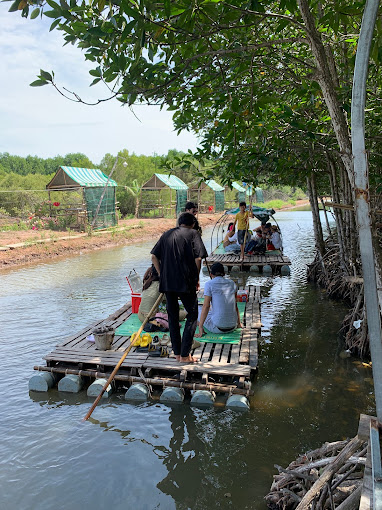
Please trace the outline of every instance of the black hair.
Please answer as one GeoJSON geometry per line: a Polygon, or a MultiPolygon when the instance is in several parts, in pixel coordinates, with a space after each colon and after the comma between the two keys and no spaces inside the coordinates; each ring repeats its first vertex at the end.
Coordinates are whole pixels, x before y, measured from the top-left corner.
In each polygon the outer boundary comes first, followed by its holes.
{"type": "Polygon", "coordinates": [[[246,203],[247,202],[243,201],[239,203],[239,208],[241,206],[245,206],[246,208],[246,203]]]}
{"type": "Polygon", "coordinates": [[[188,226],[192,226],[194,225],[196,220],[194,215],[188,212],[183,212],[179,217],[178,222],[179,226],[183,225],[188,226]]]}
{"type": "Polygon", "coordinates": [[[225,274],[224,267],[220,262],[216,262],[211,266],[210,270],[211,274],[215,276],[224,276],[225,274]]]}
{"type": "Polygon", "coordinates": [[[195,208],[196,208],[197,210],[198,206],[195,202],[187,202],[185,206],[185,211],[195,208]]]}

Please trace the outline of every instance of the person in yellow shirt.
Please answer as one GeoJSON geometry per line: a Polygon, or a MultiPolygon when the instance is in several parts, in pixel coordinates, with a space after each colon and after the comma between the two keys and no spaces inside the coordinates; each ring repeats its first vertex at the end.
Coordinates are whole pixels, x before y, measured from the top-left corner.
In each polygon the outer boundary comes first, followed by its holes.
{"type": "Polygon", "coordinates": [[[237,222],[237,234],[238,242],[240,246],[241,250],[241,263],[244,259],[244,253],[246,232],[248,231],[249,223],[249,217],[253,218],[254,216],[252,210],[247,212],[246,208],[247,208],[246,202],[240,202],[239,206],[240,210],[236,215],[233,227],[233,231],[234,230],[237,222]]]}

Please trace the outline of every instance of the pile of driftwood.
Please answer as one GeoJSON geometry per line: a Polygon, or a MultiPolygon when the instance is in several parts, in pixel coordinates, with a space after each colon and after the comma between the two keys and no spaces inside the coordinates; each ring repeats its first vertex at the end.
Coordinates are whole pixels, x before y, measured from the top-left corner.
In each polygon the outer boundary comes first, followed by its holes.
{"type": "Polygon", "coordinates": [[[275,465],[279,472],[274,478],[270,491],[265,498],[268,506],[273,510],[290,510],[294,509],[303,510],[309,509],[314,510],[332,509],[341,510],[349,510],[358,508],[362,487],[364,467],[366,463],[367,444],[357,436],[350,440],[326,443],[320,448],[302,455],[285,469],[279,466],[275,465]]]}

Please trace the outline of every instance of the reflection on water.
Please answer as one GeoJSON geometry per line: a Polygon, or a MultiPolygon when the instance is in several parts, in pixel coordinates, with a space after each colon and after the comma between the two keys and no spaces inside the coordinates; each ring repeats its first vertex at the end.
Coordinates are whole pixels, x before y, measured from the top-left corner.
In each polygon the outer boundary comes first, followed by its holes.
{"type": "MultiPolygon", "coordinates": [[[[171,408],[155,401],[135,405],[125,402],[123,393],[118,393],[100,404],[87,423],[81,421],[93,401],[85,395],[69,395],[53,390],[46,394],[28,394],[27,385],[33,367],[59,341],[101,317],[107,316],[129,299],[129,288],[124,277],[134,266],[141,275],[150,263],[151,243],[96,252],[4,273],[0,290],[1,337],[0,350],[2,365],[0,412],[0,432],[7,440],[0,443],[1,460],[0,483],[7,489],[0,494],[0,508],[50,510],[55,507],[79,510],[86,504],[97,510],[111,506],[115,509],[146,509],[265,508],[263,498],[270,486],[275,464],[286,465],[300,453],[323,443],[355,435],[359,412],[372,414],[374,410],[371,367],[352,358],[342,359],[339,355],[342,349],[337,334],[345,309],[340,303],[327,300],[323,292],[305,282],[305,264],[312,259],[313,247],[311,216],[309,212],[277,212],[277,219],[283,232],[285,251],[292,261],[292,276],[271,278],[238,274],[238,284],[257,284],[262,286],[262,328],[260,366],[249,413],[236,413],[219,406],[206,410],[195,409],[186,404],[171,408]]],[[[202,274],[202,283],[208,276],[202,274]]]]}

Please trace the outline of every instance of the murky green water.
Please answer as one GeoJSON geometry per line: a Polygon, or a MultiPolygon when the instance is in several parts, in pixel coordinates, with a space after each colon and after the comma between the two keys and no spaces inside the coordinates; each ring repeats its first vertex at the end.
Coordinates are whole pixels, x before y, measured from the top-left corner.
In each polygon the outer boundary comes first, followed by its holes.
{"type": "Polygon", "coordinates": [[[1,273],[0,300],[1,331],[0,352],[2,363],[0,383],[0,460],[0,509],[5,510],[100,509],[205,509],[210,508],[265,509],[263,498],[270,486],[275,464],[286,465],[301,452],[317,447],[324,442],[355,435],[359,412],[374,413],[371,370],[352,358],[342,359],[338,354],[342,350],[337,333],[345,309],[340,303],[328,301],[322,292],[305,283],[305,265],[313,257],[311,213],[291,211],[277,214],[277,219],[283,231],[285,252],[293,261],[292,277],[250,278],[248,282],[262,285],[262,348],[259,371],[249,413],[240,414],[218,407],[204,411],[186,405],[170,408],[155,401],[138,405],[126,404],[122,394],[117,394],[97,408],[90,422],[80,423],[93,401],[82,395],[69,396],[55,391],[30,397],[27,386],[35,364],[63,338],[115,310],[129,299],[125,276],[133,266],[142,274],[148,265],[151,243],[102,251],[1,273]]]}

